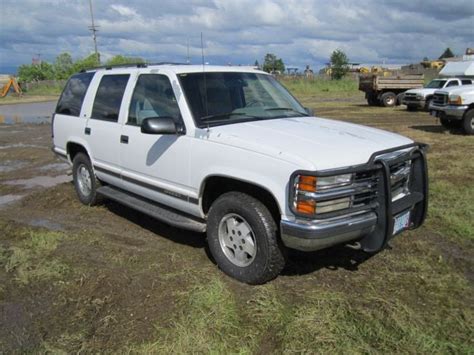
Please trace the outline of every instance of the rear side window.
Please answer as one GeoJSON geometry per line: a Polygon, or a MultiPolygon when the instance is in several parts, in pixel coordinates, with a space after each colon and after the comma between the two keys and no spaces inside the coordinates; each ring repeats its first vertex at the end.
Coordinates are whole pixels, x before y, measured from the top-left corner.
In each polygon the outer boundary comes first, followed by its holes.
{"type": "Polygon", "coordinates": [[[56,109],[56,113],[59,114],[75,116],[79,116],[84,98],[90,83],[94,75],[93,71],[88,73],[82,73],[74,75],[69,79],[58,102],[56,109]]]}
{"type": "Polygon", "coordinates": [[[462,85],[471,85],[472,83],[472,81],[468,79],[460,81],[462,82],[462,85]]]}
{"type": "Polygon", "coordinates": [[[106,75],[102,77],[96,95],[93,106],[91,118],[101,120],[112,121],[117,122],[119,114],[122,98],[130,76],[129,74],[120,74],[118,75],[106,75]]]}

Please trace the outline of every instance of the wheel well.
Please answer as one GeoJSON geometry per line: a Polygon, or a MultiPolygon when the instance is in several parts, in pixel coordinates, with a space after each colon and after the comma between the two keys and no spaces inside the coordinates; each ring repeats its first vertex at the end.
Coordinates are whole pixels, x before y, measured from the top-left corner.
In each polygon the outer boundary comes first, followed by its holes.
{"type": "Polygon", "coordinates": [[[273,195],[266,189],[256,185],[231,178],[215,176],[207,179],[204,188],[202,195],[202,205],[203,211],[206,215],[212,204],[218,197],[227,192],[233,191],[237,191],[245,193],[255,198],[264,204],[268,209],[276,221],[280,221],[281,215],[280,210],[277,202],[273,195]]]}
{"type": "Polygon", "coordinates": [[[88,156],[87,150],[81,145],[76,143],[71,142],[67,144],[67,152],[70,158],[71,162],[72,162],[75,156],[80,152],[81,152],[87,155],[88,156]]]}

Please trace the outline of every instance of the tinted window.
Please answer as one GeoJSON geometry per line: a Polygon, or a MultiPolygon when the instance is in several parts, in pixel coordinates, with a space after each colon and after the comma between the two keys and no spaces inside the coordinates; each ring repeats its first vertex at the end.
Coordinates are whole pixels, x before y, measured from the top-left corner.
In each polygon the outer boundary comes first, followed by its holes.
{"type": "Polygon", "coordinates": [[[458,86],[458,82],[456,81],[450,81],[447,86],[447,87],[458,86]]]}
{"type": "Polygon", "coordinates": [[[213,72],[205,73],[200,72],[196,73],[187,73],[178,75],[180,82],[196,123],[199,128],[224,124],[232,124],[246,121],[292,117],[307,116],[305,110],[289,92],[271,76],[264,74],[248,72],[213,72]]]}
{"type": "Polygon", "coordinates": [[[84,73],[73,75],[68,81],[58,102],[56,109],[56,113],[66,115],[79,116],[84,98],[90,83],[95,73],[90,73],[84,73]]]}
{"type": "Polygon", "coordinates": [[[118,119],[121,103],[126,86],[130,75],[126,74],[121,74],[119,75],[107,75],[103,76],[100,82],[93,106],[91,118],[100,120],[117,121],[118,119]]]}
{"type": "Polygon", "coordinates": [[[140,125],[143,119],[153,117],[173,117],[177,123],[180,118],[180,113],[178,105],[169,80],[166,76],[155,74],[144,74],[139,76],[132,98],[129,113],[128,123],[134,125],[140,125]]]}
{"type": "Polygon", "coordinates": [[[462,85],[471,85],[472,83],[472,81],[467,79],[466,80],[462,80],[462,85]]]}

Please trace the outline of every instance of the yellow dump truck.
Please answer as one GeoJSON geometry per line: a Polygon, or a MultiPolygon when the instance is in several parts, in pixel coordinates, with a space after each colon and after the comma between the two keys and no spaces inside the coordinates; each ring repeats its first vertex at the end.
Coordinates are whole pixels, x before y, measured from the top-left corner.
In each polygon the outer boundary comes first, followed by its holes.
{"type": "Polygon", "coordinates": [[[424,77],[422,74],[406,75],[398,75],[386,76],[374,73],[370,74],[360,75],[359,80],[359,90],[364,92],[369,105],[374,106],[378,105],[388,107],[394,106],[400,103],[404,92],[409,89],[422,88],[424,84],[424,77]]]}

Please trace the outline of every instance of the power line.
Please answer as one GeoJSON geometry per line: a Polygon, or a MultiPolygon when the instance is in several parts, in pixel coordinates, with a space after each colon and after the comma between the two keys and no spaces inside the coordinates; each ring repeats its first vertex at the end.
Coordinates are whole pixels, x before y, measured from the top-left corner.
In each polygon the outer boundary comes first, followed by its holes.
{"type": "Polygon", "coordinates": [[[92,0],[89,0],[90,9],[91,17],[91,26],[88,27],[89,29],[92,33],[94,44],[95,52],[97,60],[97,61],[100,65],[100,55],[98,51],[97,42],[97,38],[96,34],[98,31],[98,29],[96,28],[101,27],[96,25],[95,26],[93,11],[92,0]]]}

